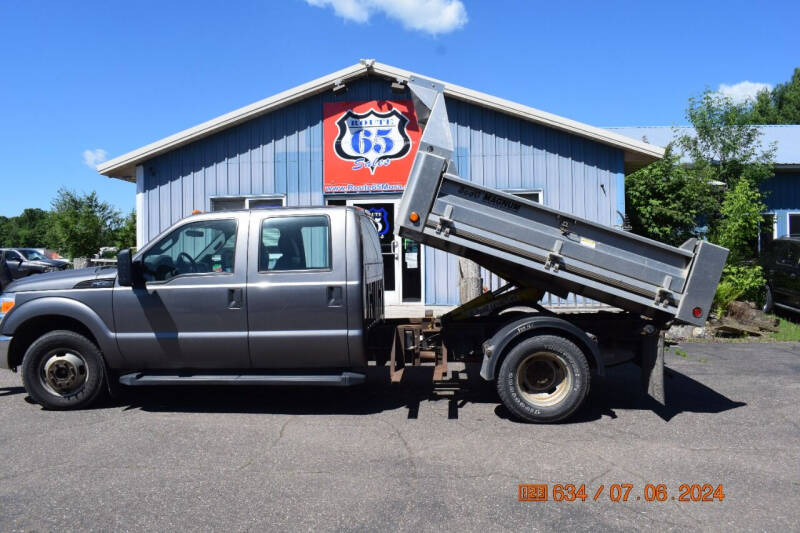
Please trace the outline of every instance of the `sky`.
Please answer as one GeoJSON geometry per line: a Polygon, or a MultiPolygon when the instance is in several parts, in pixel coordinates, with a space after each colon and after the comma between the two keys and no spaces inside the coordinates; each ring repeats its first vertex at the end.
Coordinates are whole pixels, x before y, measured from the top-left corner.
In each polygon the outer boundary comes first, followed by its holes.
{"type": "Polygon", "coordinates": [[[135,208],[135,184],[99,176],[94,165],[224,113],[369,58],[597,126],[685,124],[686,100],[707,88],[739,98],[789,79],[794,68],[800,65],[799,3],[716,1],[669,2],[458,0],[382,0],[92,1],[1,0],[0,13],[0,216],[15,216],[28,207],[48,208],[59,187],[97,194],[125,213],[135,208]]]}

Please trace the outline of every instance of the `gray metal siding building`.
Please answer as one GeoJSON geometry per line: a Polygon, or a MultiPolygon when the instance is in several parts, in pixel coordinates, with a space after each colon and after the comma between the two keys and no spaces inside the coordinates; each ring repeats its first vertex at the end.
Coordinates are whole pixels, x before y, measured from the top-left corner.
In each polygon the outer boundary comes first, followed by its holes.
{"type": "MultiPolygon", "coordinates": [[[[179,134],[101,165],[100,173],[137,182],[138,241],[140,246],[194,210],[210,211],[230,198],[267,198],[287,206],[320,205],[342,202],[353,195],[324,195],[323,104],[327,102],[389,100],[397,97],[390,84],[407,72],[364,62],[348,75],[333,75],[310,83],[324,86],[319,90],[297,88],[298,97],[291,99],[291,90],[281,94],[290,102],[238,118],[233,113],[211,122],[179,134]],[[345,83],[346,91],[331,91],[331,86],[345,83]]],[[[528,115],[537,111],[520,106],[523,113],[507,107],[513,104],[484,95],[491,105],[485,105],[468,90],[463,88],[464,98],[448,95],[448,111],[456,145],[456,164],[463,178],[488,186],[528,195],[547,205],[606,225],[619,225],[624,211],[624,179],[626,167],[639,166],[660,157],[660,148],[610,134],[611,143],[603,131],[563,119],[565,126],[585,126],[587,134],[578,134],[561,125],[554,116],[541,112],[543,120],[532,120],[528,115]]],[[[457,258],[440,250],[421,250],[423,271],[421,303],[427,306],[458,304],[457,258]]],[[[397,198],[400,194],[362,193],[357,198],[397,198]]],[[[548,299],[550,305],[576,305],[583,301],[548,299]]],[[[484,272],[487,287],[496,285],[497,279],[484,272]]]]}

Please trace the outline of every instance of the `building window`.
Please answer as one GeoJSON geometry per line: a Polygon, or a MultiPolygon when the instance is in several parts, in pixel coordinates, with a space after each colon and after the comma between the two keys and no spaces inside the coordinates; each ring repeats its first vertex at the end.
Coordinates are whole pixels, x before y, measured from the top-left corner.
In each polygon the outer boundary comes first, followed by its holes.
{"type": "Polygon", "coordinates": [[[239,210],[240,209],[262,209],[279,208],[285,206],[285,195],[271,195],[267,196],[237,196],[211,197],[211,211],[239,210]]]}
{"type": "Polygon", "coordinates": [[[538,203],[542,203],[542,190],[510,190],[506,191],[512,194],[531,201],[538,203]]]}
{"type": "Polygon", "coordinates": [[[794,213],[788,215],[788,228],[790,236],[800,236],[800,213],[794,213]]]}

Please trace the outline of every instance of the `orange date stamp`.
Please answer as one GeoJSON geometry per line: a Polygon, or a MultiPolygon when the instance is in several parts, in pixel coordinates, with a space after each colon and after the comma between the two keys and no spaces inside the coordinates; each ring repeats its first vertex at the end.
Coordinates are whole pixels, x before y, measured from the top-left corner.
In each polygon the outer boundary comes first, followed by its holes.
{"type": "Polygon", "coordinates": [[[631,483],[613,483],[609,485],[601,484],[596,489],[587,491],[586,484],[557,483],[551,486],[547,484],[518,484],[518,501],[523,502],[537,502],[552,501],[559,502],[592,501],[607,500],[613,502],[626,502],[633,501],[656,502],[676,501],[681,502],[722,502],[725,497],[723,484],[697,483],[683,483],[679,484],[676,491],[670,489],[666,483],[649,483],[638,487],[631,483]]]}

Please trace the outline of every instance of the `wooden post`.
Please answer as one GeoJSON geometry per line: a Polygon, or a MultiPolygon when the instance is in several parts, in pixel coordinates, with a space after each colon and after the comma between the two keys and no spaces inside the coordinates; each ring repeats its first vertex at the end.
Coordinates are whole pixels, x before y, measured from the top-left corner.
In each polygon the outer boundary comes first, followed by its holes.
{"type": "Polygon", "coordinates": [[[459,258],[459,295],[461,304],[466,303],[481,295],[483,291],[483,282],[480,276],[480,267],[474,262],[464,258],[459,258]]]}

